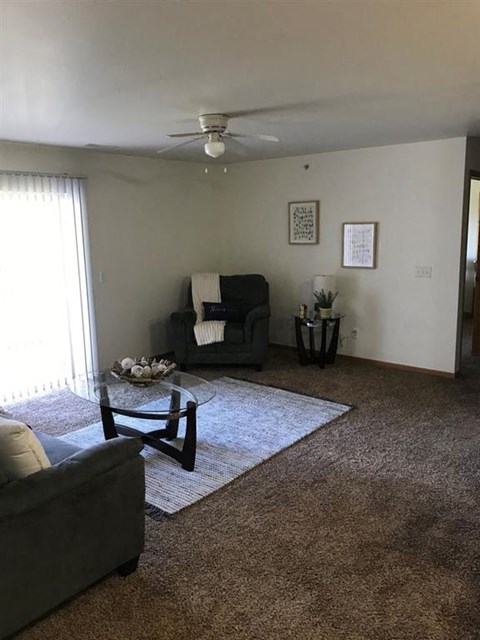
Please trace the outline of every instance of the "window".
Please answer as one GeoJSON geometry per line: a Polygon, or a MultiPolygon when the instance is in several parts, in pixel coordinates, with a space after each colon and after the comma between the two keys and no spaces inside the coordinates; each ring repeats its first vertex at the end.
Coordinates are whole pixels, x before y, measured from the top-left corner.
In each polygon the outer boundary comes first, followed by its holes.
{"type": "Polygon", "coordinates": [[[6,402],[64,387],[72,377],[95,367],[96,357],[91,297],[88,273],[88,240],[84,190],[85,180],[80,178],[2,173],[0,177],[0,397],[6,402]]]}

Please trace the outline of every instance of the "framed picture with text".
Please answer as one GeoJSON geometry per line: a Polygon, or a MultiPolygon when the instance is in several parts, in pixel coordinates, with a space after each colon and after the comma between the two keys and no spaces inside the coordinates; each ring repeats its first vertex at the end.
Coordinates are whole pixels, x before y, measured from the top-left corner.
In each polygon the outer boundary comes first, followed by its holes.
{"type": "Polygon", "coordinates": [[[289,244],[319,244],[319,200],[311,201],[289,202],[289,244]]]}
{"type": "Polygon", "coordinates": [[[378,223],[374,222],[367,222],[363,223],[343,223],[342,267],[351,268],[376,268],[377,264],[377,232],[378,223]]]}

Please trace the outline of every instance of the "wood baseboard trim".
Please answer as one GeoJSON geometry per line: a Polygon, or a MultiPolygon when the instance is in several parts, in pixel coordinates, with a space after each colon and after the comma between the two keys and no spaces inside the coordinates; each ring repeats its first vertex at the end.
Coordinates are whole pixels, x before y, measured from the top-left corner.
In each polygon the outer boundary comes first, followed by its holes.
{"type": "Polygon", "coordinates": [[[295,346],[291,345],[287,345],[279,343],[274,343],[270,342],[268,346],[272,346],[276,348],[284,348],[284,349],[296,351],[297,349],[295,346]]]}
{"type": "MultiPolygon", "coordinates": [[[[415,373],[422,373],[427,375],[452,379],[458,377],[459,372],[454,373],[438,370],[430,369],[395,363],[347,355],[337,353],[337,359],[342,359],[349,361],[361,363],[407,371],[415,373]]],[[[296,347],[289,345],[284,345],[276,343],[269,343],[273,346],[296,351],[296,347]]]]}
{"type": "Polygon", "coordinates": [[[338,354],[337,357],[358,362],[400,370],[418,373],[422,373],[428,375],[452,379],[456,377],[456,373],[430,369],[408,365],[364,358],[348,355],[338,354]]]}

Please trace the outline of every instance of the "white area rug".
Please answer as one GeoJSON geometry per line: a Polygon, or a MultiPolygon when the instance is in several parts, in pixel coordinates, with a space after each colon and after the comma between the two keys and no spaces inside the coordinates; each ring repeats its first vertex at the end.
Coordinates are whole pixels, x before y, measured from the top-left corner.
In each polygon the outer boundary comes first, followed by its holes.
{"type": "MultiPolygon", "coordinates": [[[[215,491],[265,460],[348,411],[349,406],[298,394],[271,387],[224,377],[214,381],[217,393],[214,399],[197,410],[197,452],[194,472],[184,471],[179,463],[167,456],[146,446],[144,450],[146,479],[146,502],[171,515],[215,491]]],[[[87,447],[104,441],[101,421],[80,430],[66,434],[62,438],[78,446],[87,447]]],[[[148,421],[119,416],[119,423],[147,431],[161,428],[162,421],[148,421]]],[[[180,448],[183,443],[180,437],[171,443],[180,448]]],[[[183,419],[178,434],[182,435],[183,419]]]]}

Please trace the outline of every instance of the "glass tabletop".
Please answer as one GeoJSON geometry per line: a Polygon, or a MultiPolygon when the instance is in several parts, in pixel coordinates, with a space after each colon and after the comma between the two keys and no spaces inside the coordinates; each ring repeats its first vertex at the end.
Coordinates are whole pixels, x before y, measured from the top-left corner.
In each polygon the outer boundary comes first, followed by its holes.
{"type": "Polygon", "coordinates": [[[300,319],[303,325],[310,327],[315,327],[320,326],[323,322],[327,322],[334,321],[344,318],[345,314],[340,313],[332,312],[331,316],[322,318],[301,318],[294,314],[294,316],[300,319]]]}
{"type": "Polygon", "coordinates": [[[199,406],[208,402],[215,396],[216,392],[214,385],[199,377],[179,371],[174,372],[159,382],[146,386],[133,384],[119,379],[112,375],[109,369],[98,372],[93,372],[74,378],[69,385],[72,392],[84,399],[102,406],[106,406],[114,410],[139,411],[153,415],[162,414],[168,414],[171,410],[172,392],[176,392],[176,411],[186,410],[188,401],[193,401],[199,406]]]}

